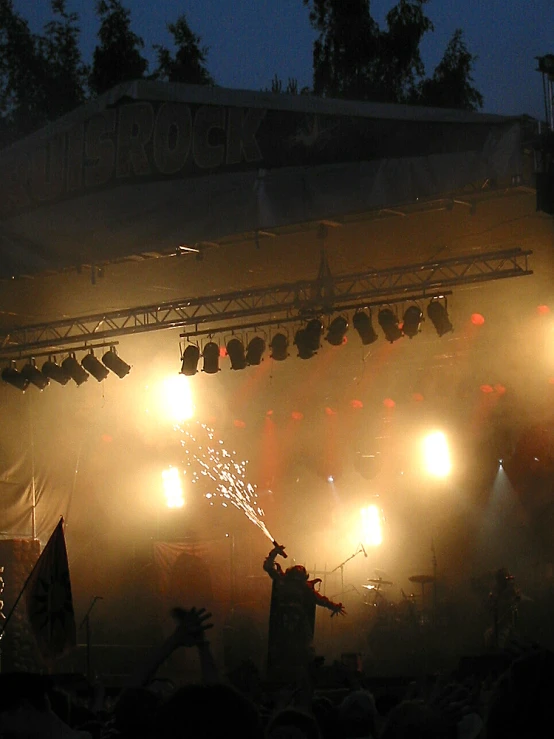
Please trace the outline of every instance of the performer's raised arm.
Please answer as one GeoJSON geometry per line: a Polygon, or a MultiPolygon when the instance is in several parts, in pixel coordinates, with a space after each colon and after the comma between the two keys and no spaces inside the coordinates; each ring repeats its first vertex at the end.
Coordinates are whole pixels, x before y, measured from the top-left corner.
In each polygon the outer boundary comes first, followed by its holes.
{"type": "Polygon", "coordinates": [[[284,573],[279,563],[275,561],[276,556],[280,555],[286,557],[285,551],[285,547],[274,542],[274,547],[265,559],[263,565],[263,569],[269,574],[272,579],[275,579],[284,575],[284,573]]]}

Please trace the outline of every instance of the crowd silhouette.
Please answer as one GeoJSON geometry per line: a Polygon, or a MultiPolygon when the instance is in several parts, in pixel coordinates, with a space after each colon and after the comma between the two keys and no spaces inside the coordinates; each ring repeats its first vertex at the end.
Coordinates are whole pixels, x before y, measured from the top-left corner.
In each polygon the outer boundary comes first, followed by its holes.
{"type": "MultiPolygon", "coordinates": [[[[249,739],[496,739],[550,737],[551,698],[554,688],[554,654],[538,645],[519,642],[515,633],[493,652],[496,658],[485,667],[427,674],[387,693],[376,686],[357,663],[337,663],[327,666],[326,680],[321,679],[324,661],[313,652],[311,623],[300,636],[288,633],[294,644],[301,644],[300,658],[294,659],[284,643],[288,632],[278,629],[268,637],[283,645],[283,658],[276,663],[280,669],[259,670],[250,660],[229,672],[221,669],[212,650],[210,636],[222,627],[204,607],[173,608],[173,629],[137,668],[117,695],[109,694],[100,681],[88,681],[84,676],[22,673],[0,674],[0,738],[11,739],[18,737],[73,739],[220,739],[229,735],[249,739]],[[160,677],[161,668],[176,652],[196,651],[198,672],[194,680],[179,684],[160,677]],[[291,659],[291,670],[281,669],[291,659]]],[[[272,609],[289,608],[309,595],[308,615],[318,602],[336,614],[345,614],[341,604],[319,600],[305,570],[293,569],[294,588],[283,582],[287,576],[275,562],[277,554],[284,555],[284,549],[277,544],[263,564],[277,589],[284,586],[288,592],[273,592],[272,609]]]]}

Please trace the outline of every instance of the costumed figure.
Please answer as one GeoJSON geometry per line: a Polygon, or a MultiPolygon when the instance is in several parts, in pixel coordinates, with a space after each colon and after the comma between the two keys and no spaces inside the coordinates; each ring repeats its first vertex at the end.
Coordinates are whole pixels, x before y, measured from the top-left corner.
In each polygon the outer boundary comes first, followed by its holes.
{"type": "Polygon", "coordinates": [[[331,617],[337,614],[346,615],[342,603],[336,603],[319,593],[315,587],[322,579],[309,580],[307,569],[301,565],[295,565],[283,571],[279,563],[275,561],[278,554],[286,558],[285,547],[274,542],[274,546],[264,561],[263,568],[272,579],[272,590],[268,642],[268,674],[271,680],[286,681],[306,675],[308,667],[314,658],[313,645],[316,606],[321,606],[331,611],[331,617]]]}

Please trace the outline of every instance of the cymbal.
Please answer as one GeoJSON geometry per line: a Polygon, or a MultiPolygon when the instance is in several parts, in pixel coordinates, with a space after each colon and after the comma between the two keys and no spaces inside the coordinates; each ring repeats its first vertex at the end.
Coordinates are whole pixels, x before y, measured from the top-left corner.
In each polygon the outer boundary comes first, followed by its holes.
{"type": "Polygon", "coordinates": [[[415,575],[408,578],[410,582],[422,584],[433,583],[435,579],[434,576],[428,575],[415,575]]]}
{"type": "Polygon", "coordinates": [[[367,579],[367,582],[374,584],[387,585],[392,585],[393,583],[394,582],[383,580],[379,578],[377,579],[367,579]]]}

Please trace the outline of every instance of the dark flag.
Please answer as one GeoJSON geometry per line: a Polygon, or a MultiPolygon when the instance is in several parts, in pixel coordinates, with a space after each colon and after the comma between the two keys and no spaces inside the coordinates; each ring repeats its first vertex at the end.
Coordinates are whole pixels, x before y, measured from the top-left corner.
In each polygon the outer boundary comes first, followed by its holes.
{"type": "Polygon", "coordinates": [[[41,655],[46,662],[50,663],[76,645],[76,629],[67,554],[63,529],[63,517],[51,536],[38,560],[26,586],[26,598],[28,618],[41,655]]]}

